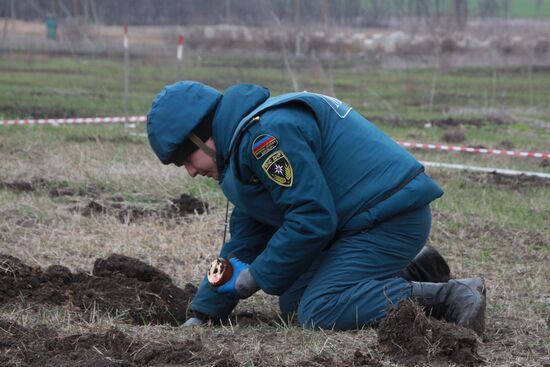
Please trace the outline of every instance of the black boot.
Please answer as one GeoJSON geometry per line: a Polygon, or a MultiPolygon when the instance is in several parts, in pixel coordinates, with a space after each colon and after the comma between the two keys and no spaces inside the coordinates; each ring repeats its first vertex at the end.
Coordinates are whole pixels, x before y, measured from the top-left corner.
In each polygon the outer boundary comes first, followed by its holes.
{"type": "Polygon", "coordinates": [[[411,282],[412,287],[411,292],[411,298],[417,300],[419,304],[426,307],[426,311],[429,315],[449,321],[473,330],[479,335],[483,334],[485,321],[484,319],[486,302],[485,295],[485,286],[484,279],[480,278],[469,278],[467,279],[453,279],[446,283],[411,282]]]}
{"type": "Polygon", "coordinates": [[[443,257],[436,249],[429,245],[425,245],[422,249],[404,270],[403,270],[397,275],[409,281],[424,282],[447,282],[450,278],[450,270],[449,266],[443,257]]]}

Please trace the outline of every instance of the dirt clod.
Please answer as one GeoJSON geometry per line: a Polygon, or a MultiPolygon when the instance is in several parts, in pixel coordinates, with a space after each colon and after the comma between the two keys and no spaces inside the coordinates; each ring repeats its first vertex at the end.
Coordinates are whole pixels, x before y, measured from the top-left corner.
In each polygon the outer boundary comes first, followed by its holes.
{"type": "Polygon", "coordinates": [[[149,282],[155,279],[166,281],[170,281],[169,276],[160,270],[137,259],[118,254],[114,254],[105,259],[97,258],[94,264],[93,274],[99,277],[110,277],[117,273],[122,274],[129,278],[133,278],[145,282],[149,282]]]}
{"type": "Polygon", "coordinates": [[[441,136],[441,140],[447,143],[462,143],[466,141],[467,139],[463,130],[461,129],[452,129],[448,131],[447,131],[441,136]]]}
{"type": "Polygon", "coordinates": [[[79,213],[83,216],[88,217],[99,215],[112,215],[118,218],[121,223],[132,223],[144,217],[156,216],[162,218],[177,218],[196,213],[202,214],[208,211],[209,205],[198,199],[186,194],[182,194],[179,198],[170,199],[168,204],[160,209],[155,209],[143,208],[133,205],[129,205],[119,200],[102,201],[96,200],[90,200],[87,204],[74,206],[71,210],[79,213]]]}
{"type": "Polygon", "coordinates": [[[17,181],[5,182],[0,182],[0,188],[3,188],[11,190],[15,192],[30,192],[34,191],[39,187],[44,185],[44,181],[29,181],[15,180],[17,181]]]}
{"type": "Polygon", "coordinates": [[[386,318],[382,320],[377,331],[380,350],[385,353],[393,360],[398,363],[410,364],[421,363],[446,363],[451,362],[470,366],[483,362],[477,351],[477,339],[474,331],[453,324],[426,317],[421,307],[411,301],[402,301],[398,306],[389,310],[386,318]]]}
{"type": "Polygon", "coordinates": [[[184,193],[178,198],[171,199],[167,210],[174,214],[181,215],[190,214],[196,212],[199,214],[202,214],[208,211],[208,204],[200,200],[189,195],[184,193]]]}
{"type": "MultiPolygon", "coordinates": [[[[506,175],[495,172],[488,173],[474,172],[468,172],[461,174],[460,186],[466,186],[471,185],[472,183],[490,186],[495,186],[501,189],[515,191],[527,188],[536,187],[544,187],[548,185],[548,179],[536,176],[529,176],[524,174],[516,175],[506,175]]],[[[456,180],[456,174],[440,171],[431,171],[430,176],[439,182],[444,184],[452,180],[456,180]]]]}
{"type": "Polygon", "coordinates": [[[53,265],[44,270],[39,267],[30,267],[14,257],[7,255],[0,255],[0,305],[24,302],[30,305],[39,304],[66,305],[86,313],[99,310],[124,316],[134,324],[162,324],[181,325],[185,320],[188,306],[197,288],[189,283],[182,289],[175,286],[167,274],[137,259],[115,254],[105,259],[97,259],[94,266],[93,275],[81,272],[72,274],[65,266],[53,265]]]}
{"type": "Polygon", "coordinates": [[[515,149],[515,145],[511,141],[507,140],[503,140],[495,147],[498,149],[511,150],[515,149]]]}
{"type": "Polygon", "coordinates": [[[53,198],[64,196],[76,196],[74,195],[82,196],[97,197],[101,191],[101,188],[93,185],[89,185],[85,187],[78,188],[70,187],[68,183],[64,181],[52,181],[41,178],[34,178],[28,180],[0,181],[0,189],[7,189],[17,193],[28,192],[34,192],[47,189],[49,190],[48,195],[53,198]]]}

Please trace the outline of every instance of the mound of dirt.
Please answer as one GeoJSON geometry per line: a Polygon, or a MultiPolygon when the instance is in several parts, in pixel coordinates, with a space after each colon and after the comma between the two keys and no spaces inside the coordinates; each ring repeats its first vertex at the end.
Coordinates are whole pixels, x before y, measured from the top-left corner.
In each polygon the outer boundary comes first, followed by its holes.
{"type": "Polygon", "coordinates": [[[89,142],[98,143],[128,144],[137,145],[142,145],[146,144],[145,140],[126,135],[115,136],[113,137],[109,137],[97,135],[88,136],[74,135],[68,135],[65,139],[66,142],[77,143],[85,143],[89,142]]]}
{"type": "Polygon", "coordinates": [[[424,119],[409,119],[391,118],[380,116],[369,116],[367,120],[380,124],[386,124],[392,126],[416,126],[448,128],[456,128],[462,126],[472,126],[479,127],[484,125],[487,123],[489,124],[502,125],[507,123],[499,118],[485,118],[481,119],[477,118],[456,118],[450,117],[442,119],[432,119],[428,120],[424,119]]]}
{"type": "Polygon", "coordinates": [[[15,323],[0,319],[0,366],[76,366],[101,367],[122,366],[126,367],[139,366],[166,366],[170,365],[231,367],[238,365],[230,351],[211,351],[206,349],[200,339],[162,344],[131,338],[116,328],[112,328],[103,333],[96,333],[60,336],[54,331],[41,327],[32,329],[23,327],[15,323]]]}
{"type": "Polygon", "coordinates": [[[79,205],[73,207],[71,211],[80,213],[80,215],[87,217],[92,217],[98,215],[113,215],[122,223],[132,223],[141,218],[156,215],[158,215],[158,211],[153,209],[148,209],[117,202],[91,200],[83,206],[79,205]]]}
{"type": "Polygon", "coordinates": [[[198,199],[186,194],[182,194],[179,198],[170,199],[168,204],[163,209],[155,209],[143,208],[133,205],[128,205],[120,201],[105,201],[101,202],[96,200],[91,200],[84,206],[77,205],[70,210],[80,213],[82,216],[89,217],[97,215],[113,215],[122,223],[132,223],[144,217],[155,216],[162,218],[175,218],[184,216],[195,213],[202,214],[208,211],[209,205],[198,199]]]}
{"type": "Polygon", "coordinates": [[[0,182],[0,188],[7,189],[17,192],[31,192],[37,190],[37,189],[46,185],[46,181],[41,179],[37,180],[29,181],[18,180],[14,181],[6,181],[0,182]]]}
{"type": "MultiPolygon", "coordinates": [[[[472,181],[474,183],[486,185],[496,186],[505,190],[515,191],[526,188],[537,187],[543,187],[548,185],[549,180],[545,178],[534,176],[530,176],[522,174],[518,175],[506,175],[495,172],[488,173],[480,172],[460,172],[459,174],[463,182],[460,183],[461,186],[466,186],[471,185],[472,181]]],[[[453,172],[439,171],[430,171],[430,176],[443,184],[456,179],[457,173],[453,172]]]]}
{"type": "Polygon", "coordinates": [[[456,129],[451,129],[447,131],[441,136],[441,140],[447,143],[462,143],[467,141],[467,139],[463,130],[462,129],[458,129],[454,128],[456,129]]]}
{"type": "Polygon", "coordinates": [[[0,305],[23,302],[29,305],[42,304],[64,305],[86,313],[98,310],[125,316],[133,324],[163,324],[180,325],[185,321],[188,306],[197,288],[189,283],[182,289],[175,286],[168,275],[157,269],[136,259],[115,254],[105,259],[96,259],[92,275],[81,272],[72,274],[66,267],[59,265],[50,266],[44,270],[39,267],[30,267],[14,257],[7,255],[0,255],[0,305]]]}
{"type": "Polygon", "coordinates": [[[409,365],[421,363],[443,364],[455,363],[469,366],[484,362],[477,352],[477,338],[473,331],[457,325],[426,317],[421,307],[411,301],[402,301],[398,306],[389,310],[386,318],[382,320],[377,330],[378,336],[379,349],[390,357],[393,361],[409,365]]]}
{"type": "Polygon", "coordinates": [[[18,193],[23,192],[32,192],[40,190],[49,189],[49,197],[70,196],[76,196],[74,195],[97,197],[101,191],[101,188],[93,185],[76,189],[69,186],[70,185],[66,182],[49,181],[42,178],[37,178],[29,180],[0,181],[0,189],[8,189],[18,193]]]}
{"type": "Polygon", "coordinates": [[[485,184],[493,185],[506,190],[516,191],[520,189],[525,188],[544,186],[548,185],[548,179],[542,178],[542,177],[523,175],[525,174],[517,175],[505,175],[494,172],[490,173],[478,173],[468,172],[465,177],[470,181],[485,184]]]}
{"type": "Polygon", "coordinates": [[[173,215],[184,215],[196,212],[196,213],[201,214],[207,212],[209,207],[208,204],[202,201],[187,194],[183,194],[178,198],[170,199],[170,203],[165,210],[173,215]]]}
{"type": "Polygon", "coordinates": [[[492,173],[488,175],[489,181],[493,184],[507,189],[515,191],[520,188],[531,187],[545,186],[549,183],[547,179],[541,177],[533,176],[528,176],[523,174],[515,176],[498,174],[499,173],[492,173]]]}
{"type": "Polygon", "coordinates": [[[0,189],[7,189],[18,193],[31,192],[42,190],[47,190],[50,197],[55,198],[65,196],[71,196],[92,197],[84,204],[80,204],[71,208],[71,211],[80,213],[82,215],[88,217],[95,215],[114,215],[121,223],[131,223],[142,218],[152,216],[157,216],[163,218],[173,218],[182,217],[193,213],[202,214],[209,211],[209,204],[185,193],[178,197],[169,199],[167,204],[159,209],[145,208],[125,203],[123,198],[117,197],[111,197],[110,199],[100,200],[101,192],[106,190],[101,187],[93,185],[78,188],[69,186],[67,182],[50,181],[40,178],[26,180],[0,181],[0,189]]]}

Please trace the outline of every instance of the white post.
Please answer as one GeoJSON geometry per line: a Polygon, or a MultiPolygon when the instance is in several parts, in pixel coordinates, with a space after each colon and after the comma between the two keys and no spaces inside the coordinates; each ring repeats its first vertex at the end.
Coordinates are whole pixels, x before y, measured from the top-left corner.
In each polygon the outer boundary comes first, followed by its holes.
{"type": "Polygon", "coordinates": [[[181,35],[178,37],[177,56],[177,64],[176,77],[176,81],[182,80],[181,79],[181,67],[183,62],[184,46],[184,37],[185,36],[181,35]]]}
{"type": "Polygon", "coordinates": [[[128,31],[128,27],[126,23],[124,26],[124,35],[123,39],[124,55],[124,67],[123,65],[124,73],[124,87],[123,106],[125,121],[125,127],[134,127],[129,124],[128,113],[128,88],[129,66],[129,48],[128,31]]]}

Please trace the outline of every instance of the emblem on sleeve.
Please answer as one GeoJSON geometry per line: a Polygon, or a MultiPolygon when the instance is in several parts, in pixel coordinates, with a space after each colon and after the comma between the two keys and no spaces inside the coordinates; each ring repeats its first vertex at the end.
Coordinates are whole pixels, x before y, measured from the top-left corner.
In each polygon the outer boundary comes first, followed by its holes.
{"type": "Polygon", "coordinates": [[[278,141],[275,137],[270,135],[262,134],[256,138],[253,142],[252,147],[252,152],[256,159],[260,159],[261,158],[271,151],[278,145],[278,141]]]}
{"type": "Polygon", "coordinates": [[[269,178],[281,186],[287,187],[291,187],[293,182],[293,170],[291,165],[287,157],[282,151],[278,150],[272,154],[266,159],[262,165],[262,169],[265,171],[269,178]]]}

